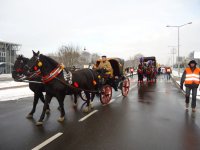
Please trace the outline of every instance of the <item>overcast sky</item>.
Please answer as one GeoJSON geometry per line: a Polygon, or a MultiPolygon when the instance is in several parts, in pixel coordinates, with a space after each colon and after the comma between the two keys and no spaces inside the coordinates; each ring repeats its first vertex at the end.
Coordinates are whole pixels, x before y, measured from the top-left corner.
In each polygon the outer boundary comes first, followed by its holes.
{"type": "Polygon", "coordinates": [[[115,0],[0,0],[0,39],[5,41],[14,42],[22,44],[21,51],[19,52],[30,58],[32,54],[31,50],[39,50],[44,54],[56,51],[62,44],[73,44],[81,46],[82,48],[86,47],[87,51],[100,53],[100,55],[104,54],[111,57],[113,56],[120,57],[127,59],[137,53],[141,53],[147,56],[155,55],[160,63],[166,63],[170,56],[170,50],[169,46],[177,45],[177,28],[167,28],[166,25],[180,25],[189,22],[193,24],[182,27],[180,31],[180,55],[188,55],[189,51],[200,50],[200,0],[115,0]]]}

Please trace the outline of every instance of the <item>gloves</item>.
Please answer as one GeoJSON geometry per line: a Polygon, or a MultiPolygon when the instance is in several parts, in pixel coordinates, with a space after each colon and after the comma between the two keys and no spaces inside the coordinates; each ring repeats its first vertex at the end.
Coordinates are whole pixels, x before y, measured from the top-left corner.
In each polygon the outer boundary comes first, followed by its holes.
{"type": "Polygon", "coordinates": [[[180,85],[180,89],[183,90],[183,85],[180,85]]]}

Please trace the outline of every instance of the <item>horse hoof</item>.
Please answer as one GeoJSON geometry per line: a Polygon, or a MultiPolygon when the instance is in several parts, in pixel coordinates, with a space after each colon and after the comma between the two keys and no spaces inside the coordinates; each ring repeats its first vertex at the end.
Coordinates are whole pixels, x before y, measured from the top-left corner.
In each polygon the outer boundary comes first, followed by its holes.
{"type": "Polygon", "coordinates": [[[29,114],[25,117],[28,119],[32,119],[33,117],[33,115],[31,114],[29,114]]]}
{"type": "Polygon", "coordinates": [[[76,108],[77,106],[76,102],[75,104],[74,102],[73,107],[76,108]]]}
{"type": "Polygon", "coordinates": [[[46,112],[46,114],[50,114],[50,109],[47,109],[46,112]]]}
{"type": "Polygon", "coordinates": [[[83,109],[84,114],[85,113],[88,113],[89,111],[89,107],[87,107],[83,109]]]}
{"type": "Polygon", "coordinates": [[[90,103],[90,108],[93,109],[94,109],[94,107],[92,103],[90,103]]]}
{"type": "Polygon", "coordinates": [[[65,118],[63,117],[59,117],[58,120],[58,122],[63,122],[65,118]]]}
{"type": "Polygon", "coordinates": [[[44,124],[43,123],[42,121],[38,121],[36,124],[36,126],[40,126],[44,124]]]}

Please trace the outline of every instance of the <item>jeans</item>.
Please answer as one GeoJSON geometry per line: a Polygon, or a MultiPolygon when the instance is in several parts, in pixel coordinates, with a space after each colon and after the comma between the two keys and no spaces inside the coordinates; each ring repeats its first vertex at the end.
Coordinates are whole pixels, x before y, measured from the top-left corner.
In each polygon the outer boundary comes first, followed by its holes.
{"type": "Polygon", "coordinates": [[[170,80],[171,76],[170,77],[170,73],[166,73],[167,79],[168,80],[170,80]]]}
{"type": "Polygon", "coordinates": [[[196,107],[196,98],[197,92],[197,88],[194,88],[186,87],[186,101],[185,101],[188,105],[190,96],[190,92],[192,89],[192,102],[191,107],[194,108],[196,107]]]}

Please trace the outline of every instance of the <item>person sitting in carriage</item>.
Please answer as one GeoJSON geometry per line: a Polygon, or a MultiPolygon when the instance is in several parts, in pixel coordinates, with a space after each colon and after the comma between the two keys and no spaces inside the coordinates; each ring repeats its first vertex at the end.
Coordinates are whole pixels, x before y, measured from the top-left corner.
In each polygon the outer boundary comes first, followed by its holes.
{"type": "Polygon", "coordinates": [[[113,77],[113,69],[110,62],[108,61],[106,56],[104,56],[106,55],[102,56],[102,59],[100,63],[97,68],[98,69],[104,69],[108,72],[105,73],[110,80],[111,78],[112,85],[116,92],[117,90],[118,92],[118,83],[119,85],[118,77],[113,77]]]}
{"type": "Polygon", "coordinates": [[[98,69],[104,69],[108,71],[105,73],[106,74],[110,77],[113,77],[113,70],[111,65],[109,61],[108,61],[106,56],[102,56],[102,59],[100,63],[97,68],[98,69]]]}

